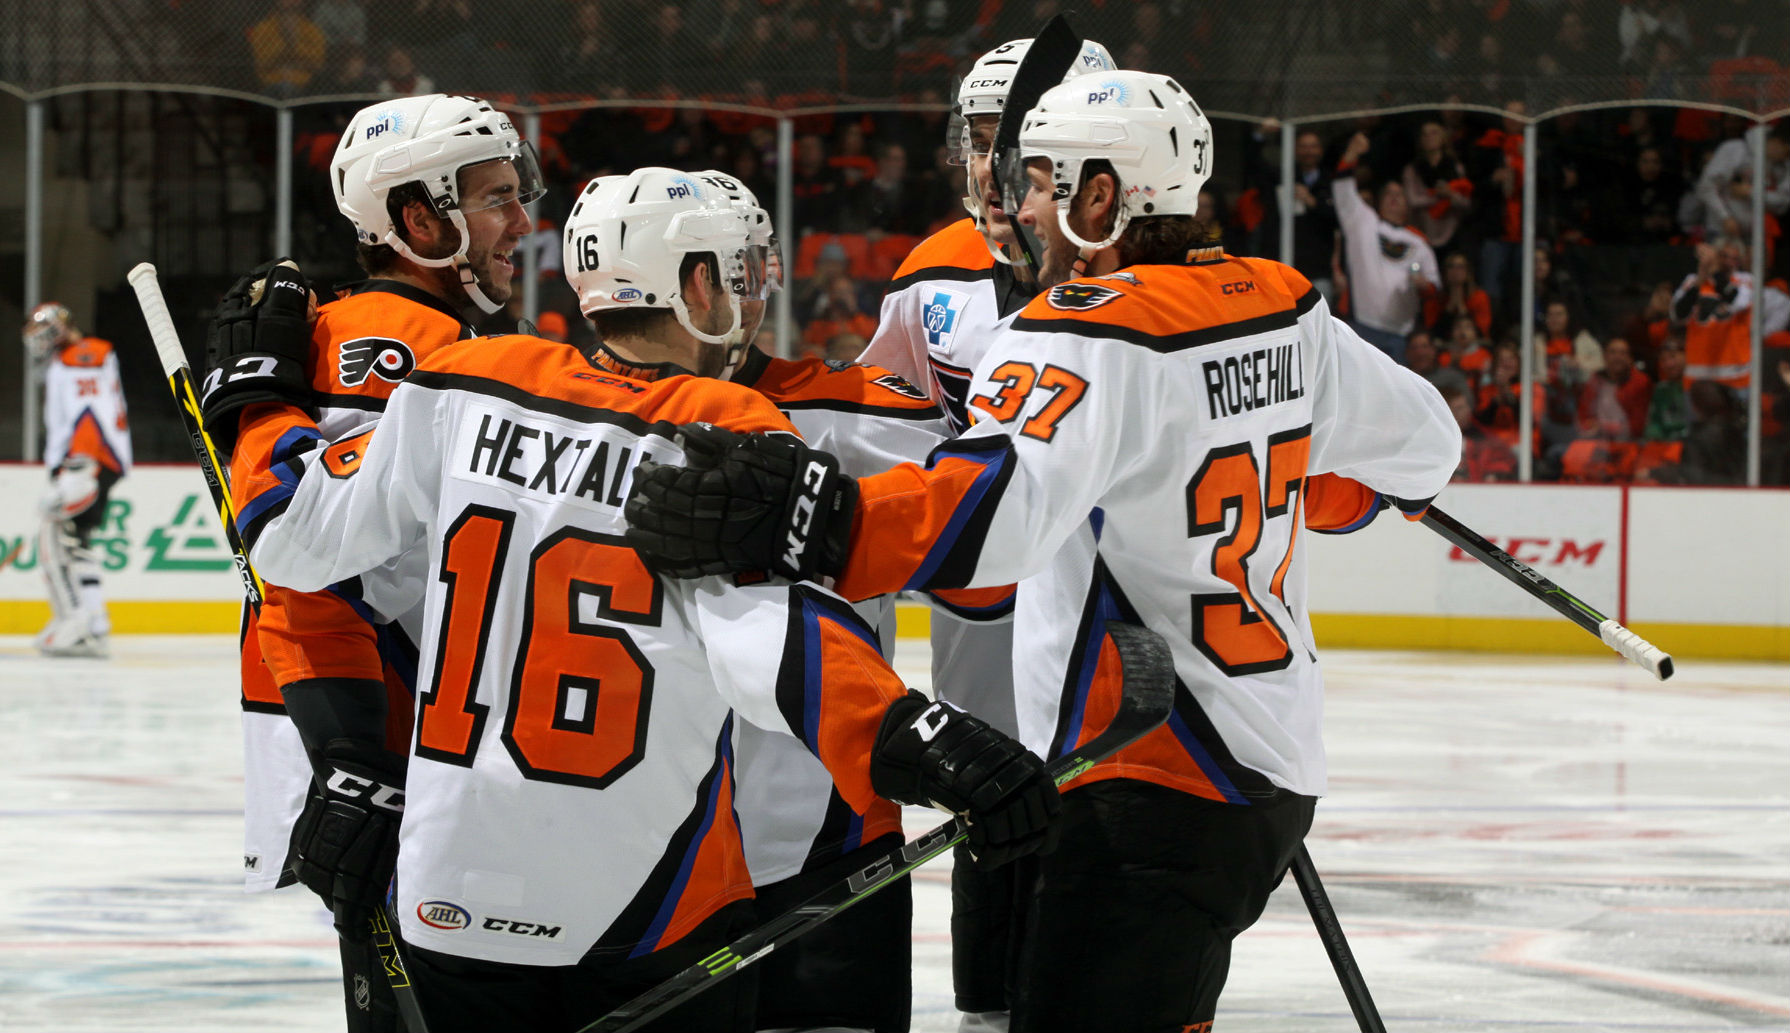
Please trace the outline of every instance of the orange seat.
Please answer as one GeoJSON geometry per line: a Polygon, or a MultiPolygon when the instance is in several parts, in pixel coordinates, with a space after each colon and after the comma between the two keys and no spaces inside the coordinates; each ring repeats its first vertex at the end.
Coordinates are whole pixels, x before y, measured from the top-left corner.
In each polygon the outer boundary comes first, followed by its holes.
{"type": "Polygon", "coordinates": [[[884,281],[892,279],[897,268],[924,238],[908,234],[889,234],[870,245],[865,278],[878,281],[884,281]]]}
{"type": "Polygon", "coordinates": [[[838,243],[844,251],[847,259],[847,273],[855,278],[868,278],[870,242],[861,234],[842,234],[812,233],[802,238],[798,247],[795,266],[795,276],[798,280],[813,277],[815,264],[822,250],[829,244],[838,243]]]}

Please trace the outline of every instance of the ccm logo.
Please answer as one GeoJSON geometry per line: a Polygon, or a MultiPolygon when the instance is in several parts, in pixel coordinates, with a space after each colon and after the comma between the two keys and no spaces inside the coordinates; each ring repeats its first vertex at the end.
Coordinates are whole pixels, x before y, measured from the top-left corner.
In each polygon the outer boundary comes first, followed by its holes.
{"type": "Polygon", "coordinates": [[[439,900],[420,902],[417,908],[418,918],[426,925],[439,930],[456,931],[464,929],[469,925],[471,916],[467,910],[453,903],[439,900]]]}
{"type": "Polygon", "coordinates": [[[807,537],[815,508],[818,503],[818,492],[826,472],[825,466],[817,461],[811,461],[803,474],[802,483],[808,490],[796,503],[794,510],[794,520],[786,540],[785,562],[793,568],[799,567],[799,560],[805,550],[807,537]]]}
{"type": "Polygon", "coordinates": [[[1221,285],[1221,295],[1238,295],[1253,292],[1258,289],[1254,282],[1245,280],[1225,283],[1221,285]]]}
{"type": "Polygon", "coordinates": [[[344,797],[365,799],[374,806],[401,814],[404,808],[404,791],[338,769],[333,771],[327,783],[328,788],[333,792],[344,797]]]}
{"type": "MultiPolygon", "coordinates": [[[[1501,541],[1488,536],[1488,541],[1503,548],[1513,558],[1530,565],[1563,564],[1575,562],[1588,567],[1597,562],[1606,544],[1601,540],[1582,544],[1570,539],[1511,537],[1501,541]]],[[[1458,562],[1472,563],[1477,561],[1463,552],[1459,547],[1450,549],[1449,559],[1458,562]]]]}
{"type": "Polygon", "coordinates": [[[482,919],[482,929],[495,932],[504,932],[516,935],[535,937],[557,938],[562,933],[562,927],[510,920],[489,916],[482,919]]]}

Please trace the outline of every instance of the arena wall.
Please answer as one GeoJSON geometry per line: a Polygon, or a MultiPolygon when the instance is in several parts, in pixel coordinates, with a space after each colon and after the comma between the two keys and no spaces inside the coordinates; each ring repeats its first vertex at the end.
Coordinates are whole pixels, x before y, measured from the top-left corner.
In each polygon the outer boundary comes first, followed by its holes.
{"type": "MultiPolygon", "coordinates": [[[[1447,511],[1585,601],[1682,659],[1700,657],[1790,660],[1790,490],[1457,484],[1439,502],[1447,511]]],[[[1368,528],[1346,537],[1315,536],[1310,544],[1310,597],[1315,631],[1321,646],[1482,650],[1523,653],[1607,653],[1602,644],[1421,526],[1385,515],[1368,528]]],[[[238,624],[237,580],[200,477],[190,465],[140,466],[117,488],[96,541],[116,632],[124,633],[229,632],[238,624]]],[[[41,466],[0,463],[0,496],[14,500],[0,517],[0,634],[35,633],[48,618],[41,575],[36,568],[36,499],[45,485],[41,466]]],[[[927,608],[913,603],[902,607],[901,634],[925,635],[927,608]]]]}

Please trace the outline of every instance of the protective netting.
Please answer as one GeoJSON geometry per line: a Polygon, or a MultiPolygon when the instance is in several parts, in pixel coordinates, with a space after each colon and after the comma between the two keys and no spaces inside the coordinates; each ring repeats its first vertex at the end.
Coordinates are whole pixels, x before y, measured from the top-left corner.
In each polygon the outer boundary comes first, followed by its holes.
{"type": "MultiPolygon", "coordinates": [[[[280,104],[330,96],[446,91],[500,97],[515,111],[582,101],[679,97],[781,110],[855,102],[938,101],[978,53],[1006,39],[1027,36],[1065,5],[1052,0],[352,0],[15,0],[0,27],[0,86],[27,98],[107,84],[133,84],[233,92],[280,104]]],[[[1790,110],[1790,0],[1412,0],[1355,5],[1328,0],[1087,0],[1070,11],[1076,30],[1107,45],[1123,67],[1165,72],[1184,80],[1208,111],[1298,121],[1413,105],[1461,104],[1499,108],[1520,101],[1531,117],[1582,104],[1647,101],[1715,106],[1758,116],[1790,110]]]]}

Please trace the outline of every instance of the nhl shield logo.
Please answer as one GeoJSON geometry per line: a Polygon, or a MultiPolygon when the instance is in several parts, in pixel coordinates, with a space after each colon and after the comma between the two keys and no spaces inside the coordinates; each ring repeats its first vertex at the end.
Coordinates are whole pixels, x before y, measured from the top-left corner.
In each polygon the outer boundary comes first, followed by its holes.
{"type": "Polygon", "coordinates": [[[952,291],[939,289],[933,292],[930,299],[923,305],[922,318],[928,345],[935,348],[948,347],[953,340],[959,319],[965,304],[965,296],[952,291]]]}
{"type": "Polygon", "coordinates": [[[368,337],[344,342],[340,345],[338,375],[343,386],[358,386],[366,382],[370,374],[393,383],[401,382],[416,366],[416,360],[412,352],[404,342],[390,338],[368,337]]]}
{"type": "Polygon", "coordinates": [[[1094,284],[1072,282],[1053,287],[1046,297],[1051,307],[1067,311],[1085,311],[1104,305],[1122,296],[1122,292],[1112,288],[1094,284]]]}

